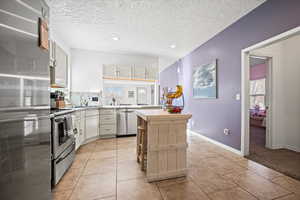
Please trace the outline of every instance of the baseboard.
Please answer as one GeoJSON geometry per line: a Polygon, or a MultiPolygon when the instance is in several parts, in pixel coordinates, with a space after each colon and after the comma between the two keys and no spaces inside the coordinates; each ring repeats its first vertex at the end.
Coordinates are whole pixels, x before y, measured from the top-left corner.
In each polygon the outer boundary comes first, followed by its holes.
{"type": "Polygon", "coordinates": [[[297,147],[290,145],[285,145],[285,148],[293,151],[300,152],[300,148],[298,147],[297,147]]]}
{"type": "Polygon", "coordinates": [[[243,156],[242,152],[229,146],[224,144],[212,139],[205,136],[201,134],[196,132],[189,129],[188,130],[188,131],[207,141],[219,146],[238,155],[243,156]]]}
{"type": "Polygon", "coordinates": [[[84,140],[81,144],[81,145],[85,145],[86,144],[94,141],[99,139],[101,137],[98,136],[97,136],[84,140]]]}
{"type": "Polygon", "coordinates": [[[116,134],[111,134],[113,135],[100,135],[99,138],[101,139],[105,139],[116,138],[116,134]]]}
{"type": "Polygon", "coordinates": [[[271,149],[275,150],[278,149],[286,149],[291,150],[296,152],[300,152],[300,148],[298,147],[297,147],[290,145],[275,145],[274,147],[273,145],[271,149]]]}
{"type": "Polygon", "coordinates": [[[271,147],[264,146],[267,148],[274,150],[279,149],[286,148],[285,145],[279,144],[274,144],[276,145],[272,145],[271,147]]]}

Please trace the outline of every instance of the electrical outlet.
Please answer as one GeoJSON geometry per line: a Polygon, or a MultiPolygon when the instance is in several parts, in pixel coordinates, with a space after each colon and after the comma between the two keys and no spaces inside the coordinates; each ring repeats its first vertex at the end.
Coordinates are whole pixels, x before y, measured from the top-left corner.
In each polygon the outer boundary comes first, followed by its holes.
{"type": "Polygon", "coordinates": [[[238,102],[241,98],[241,95],[239,94],[240,93],[236,94],[236,99],[238,102]]]}
{"type": "Polygon", "coordinates": [[[225,135],[229,135],[230,134],[230,130],[227,128],[225,128],[223,132],[224,132],[225,135]]]}

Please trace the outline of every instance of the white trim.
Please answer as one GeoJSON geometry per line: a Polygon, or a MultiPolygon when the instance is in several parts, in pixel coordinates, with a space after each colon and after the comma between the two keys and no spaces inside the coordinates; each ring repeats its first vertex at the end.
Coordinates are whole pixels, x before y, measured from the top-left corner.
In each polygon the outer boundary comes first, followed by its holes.
{"type": "Polygon", "coordinates": [[[205,136],[201,134],[196,132],[189,129],[187,129],[187,131],[195,135],[196,135],[202,139],[203,139],[218,146],[222,147],[222,148],[232,152],[241,156],[242,156],[242,152],[229,146],[224,144],[212,139],[205,136]]]}
{"type": "Polygon", "coordinates": [[[286,32],[280,34],[271,38],[256,44],[246,48],[241,51],[243,52],[247,52],[260,48],[264,47],[276,42],[280,41],[297,34],[300,32],[300,26],[297,27],[286,32]]]}
{"type": "Polygon", "coordinates": [[[251,58],[254,58],[263,60],[267,60],[269,58],[265,56],[254,55],[250,55],[251,58]]]}
{"type": "Polygon", "coordinates": [[[241,87],[242,91],[241,92],[241,108],[242,106],[241,113],[241,151],[243,156],[248,155],[249,155],[249,109],[242,109],[246,107],[249,108],[250,102],[249,103],[249,98],[245,98],[246,95],[249,95],[250,85],[249,71],[250,67],[249,58],[249,52],[242,52],[241,57],[242,64],[241,75],[241,82],[242,80],[241,87]]]}
{"type": "Polygon", "coordinates": [[[100,139],[101,139],[99,135],[86,139],[82,142],[80,146],[84,145],[97,140],[100,139]]]}
{"type": "Polygon", "coordinates": [[[299,26],[295,28],[278,35],[266,40],[259,43],[251,46],[242,50],[241,53],[241,69],[241,82],[242,80],[241,87],[242,100],[241,103],[241,151],[243,156],[245,156],[249,154],[249,97],[249,81],[250,83],[249,76],[249,56],[250,51],[252,51],[256,49],[261,48],[274,43],[285,39],[292,36],[300,33],[300,26],[299,26]]]}
{"type": "Polygon", "coordinates": [[[273,80],[273,57],[268,57],[267,62],[267,67],[266,86],[266,92],[265,101],[266,99],[265,106],[266,106],[268,107],[267,111],[266,120],[266,140],[265,145],[267,148],[271,148],[273,145],[273,129],[272,131],[273,123],[273,80]]]}
{"type": "Polygon", "coordinates": [[[289,145],[285,145],[285,148],[293,151],[300,152],[300,148],[295,146],[289,145]]]}

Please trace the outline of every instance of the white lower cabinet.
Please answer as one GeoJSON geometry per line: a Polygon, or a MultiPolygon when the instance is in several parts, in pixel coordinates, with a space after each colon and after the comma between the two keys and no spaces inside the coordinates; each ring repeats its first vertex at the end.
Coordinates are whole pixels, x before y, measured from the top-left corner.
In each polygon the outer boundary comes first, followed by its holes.
{"type": "Polygon", "coordinates": [[[117,126],[116,113],[115,109],[100,109],[100,126],[99,134],[100,132],[100,137],[115,137],[117,132],[117,126]]]}
{"type": "Polygon", "coordinates": [[[113,124],[108,124],[104,125],[100,125],[100,136],[110,136],[108,135],[112,136],[115,136],[116,134],[116,126],[113,124]]]}
{"type": "Polygon", "coordinates": [[[73,122],[73,130],[75,138],[76,146],[76,150],[84,143],[85,139],[85,111],[77,111],[72,114],[73,122]]]}
{"type": "Polygon", "coordinates": [[[86,120],[85,121],[86,125],[84,126],[86,126],[85,133],[85,139],[88,140],[89,140],[98,136],[99,136],[99,115],[95,115],[97,116],[86,116],[86,120]]]}
{"type": "Polygon", "coordinates": [[[86,119],[85,115],[85,111],[81,111],[80,114],[81,118],[80,122],[80,126],[79,137],[80,145],[84,143],[85,139],[85,120],[86,122],[85,117],[86,119]]]}
{"type": "Polygon", "coordinates": [[[100,137],[103,138],[107,138],[116,137],[117,130],[117,126],[116,113],[115,109],[92,109],[88,110],[81,110],[74,112],[74,116],[73,125],[74,133],[76,140],[76,149],[77,149],[82,145],[86,143],[90,142],[100,137]]]}
{"type": "Polygon", "coordinates": [[[76,146],[76,150],[80,147],[81,143],[80,138],[80,117],[79,119],[77,118],[76,118],[73,125],[73,130],[75,138],[76,146]]]}

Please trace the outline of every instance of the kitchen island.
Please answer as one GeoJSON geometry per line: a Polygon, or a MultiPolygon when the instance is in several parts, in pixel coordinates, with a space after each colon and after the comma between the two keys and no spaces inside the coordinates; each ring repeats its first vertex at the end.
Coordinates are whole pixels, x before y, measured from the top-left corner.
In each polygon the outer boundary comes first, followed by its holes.
{"type": "Polygon", "coordinates": [[[187,123],[192,115],[188,114],[171,114],[166,111],[159,109],[152,109],[150,110],[138,110],[136,111],[138,123],[137,152],[137,160],[141,163],[142,169],[146,171],[146,177],[149,182],[185,176],[187,172],[186,154],[187,148],[187,123]]]}

